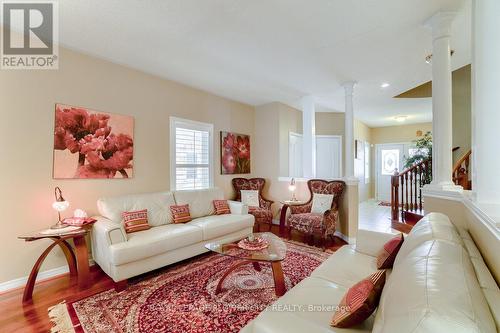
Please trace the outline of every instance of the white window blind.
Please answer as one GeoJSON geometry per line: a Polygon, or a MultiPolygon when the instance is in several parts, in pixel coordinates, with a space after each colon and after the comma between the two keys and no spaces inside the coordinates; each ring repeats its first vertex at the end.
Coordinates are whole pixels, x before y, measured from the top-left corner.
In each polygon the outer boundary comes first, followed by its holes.
{"type": "Polygon", "coordinates": [[[173,150],[171,165],[172,165],[171,181],[174,189],[179,190],[202,189],[211,187],[213,182],[212,147],[212,139],[213,125],[175,118],[171,119],[171,146],[173,150]]]}

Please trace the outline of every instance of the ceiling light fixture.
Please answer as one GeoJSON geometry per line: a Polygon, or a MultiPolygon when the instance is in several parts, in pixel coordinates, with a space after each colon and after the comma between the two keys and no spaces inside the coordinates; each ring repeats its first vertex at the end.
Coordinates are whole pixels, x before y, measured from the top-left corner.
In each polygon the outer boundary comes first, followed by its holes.
{"type": "Polygon", "coordinates": [[[403,122],[409,117],[407,116],[397,116],[393,118],[398,122],[403,122]]]}
{"type": "Polygon", "coordinates": [[[381,86],[381,88],[386,88],[390,86],[390,84],[388,83],[382,83],[381,86]]]}

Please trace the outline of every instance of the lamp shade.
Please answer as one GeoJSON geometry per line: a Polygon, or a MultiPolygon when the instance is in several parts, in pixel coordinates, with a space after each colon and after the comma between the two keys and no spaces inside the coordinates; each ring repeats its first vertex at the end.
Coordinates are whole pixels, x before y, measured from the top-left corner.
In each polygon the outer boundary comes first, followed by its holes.
{"type": "Polygon", "coordinates": [[[69,202],[67,201],[56,201],[54,202],[53,202],[52,206],[56,211],[61,212],[66,210],[69,206],[69,202]]]}
{"type": "Polygon", "coordinates": [[[288,187],[289,191],[293,192],[294,190],[295,192],[296,187],[295,183],[295,179],[293,178],[292,178],[290,183],[288,187]]]}

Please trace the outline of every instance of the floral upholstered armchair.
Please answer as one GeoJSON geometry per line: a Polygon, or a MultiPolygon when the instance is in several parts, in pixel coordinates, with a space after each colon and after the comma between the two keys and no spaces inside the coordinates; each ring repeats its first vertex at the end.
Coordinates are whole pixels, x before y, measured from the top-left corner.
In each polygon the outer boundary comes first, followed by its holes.
{"type": "Polygon", "coordinates": [[[280,221],[280,225],[286,225],[288,238],[293,230],[310,236],[319,235],[323,241],[322,246],[324,247],[328,236],[333,238],[336,228],[336,224],[339,219],[339,215],[338,208],[340,199],[346,184],[342,181],[329,181],[314,179],[308,181],[308,187],[312,197],[305,204],[288,206],[284,205],[282,209],[290,209],[291,214],[287,216],[287,214],[282,214],[282,218],[286,221],[280,221]],[[327,199],[329,207],[324,207],[324,213],[313,212],[314,204],[321,206],[320,197],[327,199]],[[315,204],[313,199],[318,200],[315,204]],[[315,199],[315,194],[318,194],[317,198],[315,199]],[[332,200],[330,205],[329,200],[332,200]]]}
{"type": "Polygon", "coordinates": [[[260,226],[264,224],[268,225],[269,231],[271,230],[273,215],[271,208],[273,201],[266,199],[262,196],[262,191],[264,187],[265,183],[265,179],[261,178],[233,178],[232,183],[236,193],[235,201],[242,201],[242,191],[258,191],[257,205],[249,205],[249,213],[255,217],[255,221],[257,232],[261,231],[260,230],[260,226]]]}

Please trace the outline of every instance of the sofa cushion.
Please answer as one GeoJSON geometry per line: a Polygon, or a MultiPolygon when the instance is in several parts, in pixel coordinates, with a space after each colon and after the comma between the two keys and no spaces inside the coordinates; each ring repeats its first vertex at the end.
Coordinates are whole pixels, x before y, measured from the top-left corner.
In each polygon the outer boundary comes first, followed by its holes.
{"type": "Polygon", "coordinates": [[[221,189],[215,188],[209,188],[211,189],[196,190],[192,190],[174,191],[174,195],[176,204],[179,205],[189,204],[190,212],[192,218],[195,218],[207,216],[215,214],[215,210],[213,204],[213,200],[220,200],[224,199],[224,194],[221,189]]]}
{"type": "Polygon", "coordinates": [[[392,268],[396,257],[404,241],[404,237],[402,233],[390,240],[384,244],[377,257],[377,265],[378,269],[385,269],[392,268]]]}
{"type": "Polygon", "coordinates": [[[377,313],[373,332],[395,333],[404,332],[495,332],[496,328],[486,300],[477,279],[468,254],[463,246],[446,240],[434,239],[420,244],[405,256],[393,270],[383,290],[379,307],[377,313]]]}
{"type": "Polygon", "coordinates": [[[230,214],[231,213],[229,205],[227,200],[213,200],[214,210],[215,208],[215,214],[218,215],[230,214]]]}
{"type": "Polygon", "coordinates": [[[188,203],[184,205],[174,205],[170,206],[170,210],[172,215],[173,221],[173,223],[184,223],[188,222],[192,220],[191,217],[188,203]]]}
{"type": "Polygon", "coordinates": [[[138,211],[126,212],[122,213],[124,228],[126,233],[130,233],[147,230],[151,227],[148,223],[148,214],[147,209],[138,211]]]}
{"type": "Polygon", "coordinates": [[[169,209],[170,205],[175,205],[173,194],[170,192],[159,192],[157,193],[131,194],[131,195],[118,196],[105,198],[100,198],[97,202],[98,209],[100,214],[110,220],[116,223],[121,223],[122,219],[122,213],[128,211],[135,211],[147,209],[148,213],[148,223],[152,226],[158,226],[167,224],[172,222],[171,215],[169,209]]]}
{"type": "Polygon", "coordinates": [[[405,239],[399,251],[395,261],[394,266],[397,266],[399,262],[405,258],[408,253],[409,253],[419,245],[429,240],[436,239],[440,239],[461,245],[463,245],[463,241],[457,230],[446,215],[439,213],[431,213],[423,217],[413,228],[405,239]]]}
{"type": "Polygon", "coordinates": [[[370,332],[373,324],[373,315],[361,324],[348,329],[335,328],[330,326],[330,322],[335,310],[339,304],[347,289],[332,282],[318,278],[310,277],[302,281],[293,288],[264,311],[253,321],[249,325],[251,329],[245,329],[241,332],[266,333],[278,333],[282,332],[291,333],[317,332],[322,333],[340,332],[344,333],[365,332],[370,332]]]}
{"type": "Polygon", "coordinates": [[[342,247],[338,250],[311,273],[311,276],[324,279],[333,282],[346,288],[348,288],[373,273],[377,271],[376,257],[374,257],[357,252],[353,247],[347,245],[342,247]]]}
{"type": "Polygon", "coordinates": [[[380,297],[386,278],[385,270],[379,270],[368,277],[355,284],[354,286],[350,287],[342,299],[332,319],[331,326],[336,327],[345,328],[354,326],[360,324],[372,315],[378,305],[380,297]]]}
{"type": "Polygon", "coordinates": [[[196,226],[187,224],[169,224],[130,234],[129,235],[128,241],[116,244],[110,246],[110,260],[113,265],[121,265],[157,255],[176,249],[191,245],[202,241],[202,229],[196,226]]]}
{"type": "Polygon", "coordinates": [[[186,224],[189,225],[199,227],[202,231],[203,240],[209,240],[250,227],[253,227],[254,223],[254,217],[248,214],[244,215],[230,214],[226,214],[222,215],[214,215],[197,218],[186,224]]]}

